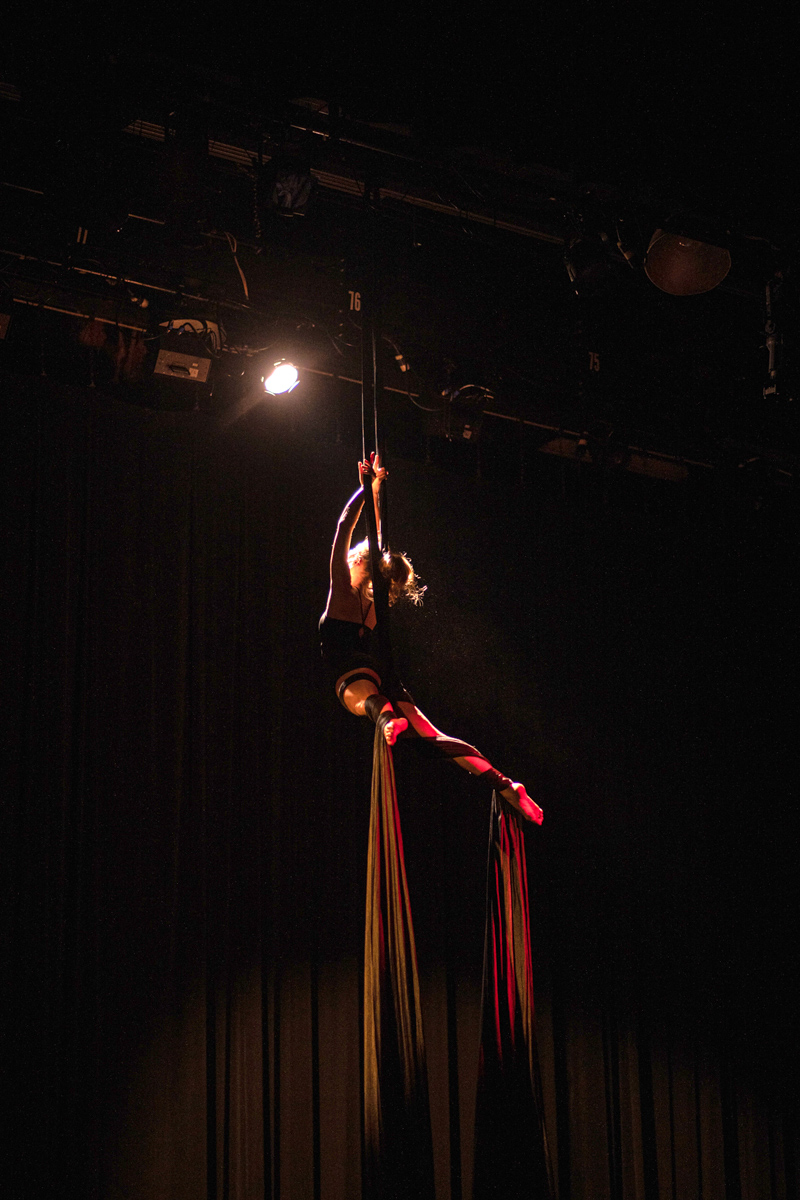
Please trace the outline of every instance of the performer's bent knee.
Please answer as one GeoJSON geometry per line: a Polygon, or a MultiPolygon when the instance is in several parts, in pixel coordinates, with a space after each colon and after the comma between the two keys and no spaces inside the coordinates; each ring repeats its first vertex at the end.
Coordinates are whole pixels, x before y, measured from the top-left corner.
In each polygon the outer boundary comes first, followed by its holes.
{"type": "Polygon", "coordinates": [[[348,687],[359,681],[367,681],[371,683],[379,690],[382,682],[379,674],[370,668],[361,667],[345,673],[336,680],[335,688],[339,701],[346,707],[344,695],[348,687]]]}

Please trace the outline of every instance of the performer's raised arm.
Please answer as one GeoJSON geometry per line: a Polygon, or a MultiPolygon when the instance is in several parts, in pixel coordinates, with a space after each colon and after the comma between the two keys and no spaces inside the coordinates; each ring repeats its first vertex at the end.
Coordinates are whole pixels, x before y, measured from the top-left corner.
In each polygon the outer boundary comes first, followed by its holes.
{"type": "MultiPolygon", "coordinates": [[[[382,655],[374,633],[376,621],[368,545],[365,541],[351,549],[352,534],[364,504],[362,487],[348,500],[338,522],[331,555],[329,600],[320,622],[321,656],[330,670],[338,697],[347,710],[357,716],[367,716],[380,726],[389,746],[402,736],[414,739],[415,746],[442,754],[499,792],[527,818],[541,824],[543,812],[528,795],[524,786],[499,773],[476,748],[439,732],[419,709],[382,655]]],[[[380,570],[388,582],[390,606],[404,596],[419,604],[423,593],[408,557],[386,549],[380,558],[380,570]]],[[[359,463],[359,477],[372,477],[373,501],[379,521],[378,491],[386,473],[376,456],[372,461],[359,463]]]]}
{"type": "Polygon", "coordinates": [[[381,485],[388,476],[387,470],[382,467],[379,453],[372,452],[369,459],[359,463],[359,471],[362,482],[369,477],[372,482],[372,495],[379,546],[383,546],[380,505],[381,485]]]}
{"type": "MultiPolygon", "coordinates": [[[[382,481],[387,477],[387,472],[380,464],[380,457],[373,455],[372,461],[359,462],[359,477],[361,484],[346,503],[338,522],[332,547],[330,563],[330,589],[325,613],[347,620],[357,620],[352,594],[353,588],[352,568],[355,561],[367,557],[366,547],[361,546],[351,549],[352,535],[363,508],[363,479],[372,478],[373,501],[380,535],[379,492],[382,481]],[[334,611],[342,608],[346,611],[341,613],[334,611]]],[[[370,627],[374,626],[374,617],[370,627]]]]}
{"type": "Polygon", "coordinates": [[[360,486],[348,500],[339,518],[333,543],[330,562],[330,589],[328,606],[333,595],[337,592],[347,592],[350,588],[350,574],[348,562],[353,532],[363,508],[363,492],[360,486]]]}

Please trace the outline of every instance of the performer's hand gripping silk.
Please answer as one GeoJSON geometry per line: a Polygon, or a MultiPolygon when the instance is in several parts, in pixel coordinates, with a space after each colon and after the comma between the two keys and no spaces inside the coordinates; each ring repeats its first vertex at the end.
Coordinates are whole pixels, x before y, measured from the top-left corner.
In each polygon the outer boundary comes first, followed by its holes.
{"type": "MultiPolygon", "coordinates": [[[[369,717],[382,728],[388,745],[393,745],[399,736],[414,738],[420,749],[430,749],[450,759],[503,795],[524,817],[541,824],[544,815],[520,783],[516,783],[494,769],[476,748],[441,733],[422,713],[386,663],[381,660],[375,635],[376,618],[367,541],[351,548],[352,535],[363,506],[364,494],[361,486],[345,506],[338,523],[330,561],[330,586],[326,608],[319,623],[322,657],[332,676],[340,702],[354,715],[369,717]]],[[[381,570],[388,584],[390,607],[404,596],[418,605],[423,593],[407,556],[387,550],[382,554],[381,570]]],[[[380,538],[379,489],[387,473],[376,455],[370,462],[359,463],[359,478],[371,477],[377,527],[380,538]]]]}

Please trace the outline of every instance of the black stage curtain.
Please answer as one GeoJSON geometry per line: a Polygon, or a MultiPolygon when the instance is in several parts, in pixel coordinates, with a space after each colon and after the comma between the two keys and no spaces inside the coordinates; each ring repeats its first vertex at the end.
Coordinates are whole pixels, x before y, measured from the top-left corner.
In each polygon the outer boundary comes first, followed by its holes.
{"type": "MultiPolygon", "coordinates": [[[[330,539],[342,504],[355,485],[358,448],[317,440],[310,401],[282,402],[222,432],[207,414],[139,409],[89,389],[3,379],[4,971],[6,1118],[2,1190],[8,1197],[349,1200],[362,1194],[361,996],[372,727],[338,706],[318,670],[316,624],[325,600],[330,539]]],[[[682,510],[613,502],[592,474],[564,474],[562,492],[536,483],[554,465],[540,458],[526,489],[400,459],[391,461],[393,535],[430,585],[424,608],[393,619],[399,673],[437,726],[476,745],[542,799],[546,824],[526,832],[534,981],[545,1115],[559,1198],[758,1200],[796,1195],[794,916],[795,844],[788,791],[794,726],[789,675],[796,543],[783,509],[689,496],[682,510]]],[[[395,755],[425,1028],[437,1197],[469,1198],[480,1029],[488,795],[464,772],[402,751],[395,755]]]]}

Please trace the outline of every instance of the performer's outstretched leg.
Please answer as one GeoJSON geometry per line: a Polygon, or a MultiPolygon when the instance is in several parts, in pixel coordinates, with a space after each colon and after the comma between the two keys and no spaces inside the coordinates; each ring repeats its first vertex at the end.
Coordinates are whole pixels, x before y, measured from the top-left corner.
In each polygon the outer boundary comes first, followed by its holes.
{"type": "Polygon", "coordinates": [[[496,770],[491,764],[476,748],[441,733],[413,703],[401,700],[395,705],[406,717],[410,725],[410,730],[433,749],[449,758],[461,767],[491,786],[528,819],[541,825],[543,818],[543,811],[529,796],[523,784],[511,780],[496,770]]]}
{"type": "Polygon", "coordinates": [[[543,819],[542,811],[529,796],[523,784],[515,782],[494,769],[491,764],[476,748],[441,733],[413,703],[407,700],[400,700],[394,704],[379,691],[380,679],[374,671],[351,672],[337,681],[337,691],[344,706],[355,715],[369,717],[377,724],[382,724],[384,737],[389,745],[393,745],[400,735],[418,738],[434,751],[449,758],[461,767],[491,786],[528,819],[540,824],[543,819]]]}

